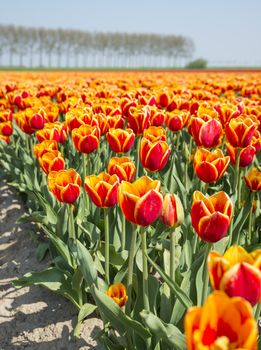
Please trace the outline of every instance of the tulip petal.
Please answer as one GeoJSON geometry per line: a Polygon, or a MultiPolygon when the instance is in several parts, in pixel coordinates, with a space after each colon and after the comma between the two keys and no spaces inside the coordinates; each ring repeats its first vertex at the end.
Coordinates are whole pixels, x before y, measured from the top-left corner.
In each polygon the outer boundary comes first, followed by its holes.
{"type": "Polygon", "coordinates": [[[202,239],[206,241],[211,242],[213,243],[218,241],[226,235],[229,225],[230,222],[229,217],[219,212],[214,212],[211,216],[207,217],[204,217],[199,220],[198,227],[198,233],[201,238],[202,239]]]}
{"type": "Polygon", "coordinates": [[[137,203],[135,207],[134,216],[136,223],[142,226],[147,226],[154,222],[159,216],[161,211],[163,199],[161,194],[157,191],[153,190],[151,190],[145,194],[137,203]]]}

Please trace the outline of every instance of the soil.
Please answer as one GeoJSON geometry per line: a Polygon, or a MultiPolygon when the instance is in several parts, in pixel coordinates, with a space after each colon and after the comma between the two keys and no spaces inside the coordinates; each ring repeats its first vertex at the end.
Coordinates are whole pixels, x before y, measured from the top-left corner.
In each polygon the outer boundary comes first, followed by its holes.
{"type": "Polygon", "coordinates": [[[62,297],[41,287],[35,286],[17,289],[13,287],[12,281],[30,271],[38,271],[44,269],[48,264],[48,258],[39,263],[35,256],[35,251],[36,247],[33,239],[30,233],[35,228],[31,225],[25,224],[17,224],[16,221],[26,210],[20,197],[5,181],[1,180],[0,183],[0,350],[13,350],[17,349],[38,350],[82,350],[93,349],[100,350],[104,348],[91,338],[101,330],[102,324],[101,320],[94,318],[89,318],[84,321],[79,339],[73,338],[73,327],[76,323],[77,317],[77,311],[71,303],[62,297]]]}

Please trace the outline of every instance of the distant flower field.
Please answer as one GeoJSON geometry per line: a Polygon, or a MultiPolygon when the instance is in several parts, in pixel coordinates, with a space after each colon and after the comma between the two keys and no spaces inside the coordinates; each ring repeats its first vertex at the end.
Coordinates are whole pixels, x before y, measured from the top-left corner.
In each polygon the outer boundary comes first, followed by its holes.
{"type": "Polygon", "coordinates": [[[253,350],[261,349],[261,339],[258,326],[261,308],[261,238],[260,201],[261,179],[260,159],[261,139],[261,72],[10,72],[0,73],[0,168],[11,185],[25,195],[28,212],[20,218],[20,222],[31,222],[44,233],[44,241],[37,246],[37,256],[42,260],[48,253],[51,258],[50,266],[45,271],[28,273],[13,283],[17,288],[37,284],[63,295],[73,303],[79,312],[78,321],[74,331],[75,336],[80,336],[81,322],[94,312],[102,319],[104,326],[98,337],[106,349],[253,350]]]}

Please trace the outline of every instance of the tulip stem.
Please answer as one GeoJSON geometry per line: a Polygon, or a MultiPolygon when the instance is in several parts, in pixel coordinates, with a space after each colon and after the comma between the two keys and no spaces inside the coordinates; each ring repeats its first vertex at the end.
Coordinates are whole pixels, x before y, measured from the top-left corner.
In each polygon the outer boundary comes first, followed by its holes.
{"type": "Polygon", "coordinates": [[[250,245],[252,240],[252,224],[253,220],[252,222],[253,216],[253,206],[254,196],[254,192],[251,192],[250,200],[251,202],[251,206],[249,214],[248,231],[247,240],[248,245],[250,245]]]}
{"type": "Polygon", "coordinates": [[[261,310],[261,302],[260,302],[256,305],[255,312],[255,318],[258,323],[258,321],[260,316],[261,310]]]}
{"type": "Polygon", "coordinates": [[[148,253],[147,252],[146,231],[144,227],[141,227],[141,232],[140,230],[141,235],[142,253],[142,265],[143,271],[142,275],[143,289],[143,299],[144,309],[148,311],[149,311],[150,307],[149,307],[148,288],[148,268],[146,254],[148,253]]]}
{"type": "Polygon", "coordinates": [[[68,227],[69,239],[71,239],[75,240],[76,236],[75,238],[75,232],[74,219],[73,210],[73,206],[72,204],[68,204],[67,206],[68,214],[68,227]]]}
{"type": "MultiPolygon", "coordinates": [[[[82,153],[83,157],[83,185],[85,180],[85,179],[87,175],[90,175],[89,167],[90,161],[88,154],[82,153]],[[87,172],[87,168],[88,166],[88,170],[87,172]]],[[[84,191],[84,198],[86,207],[88,212],[89,212],[89,199],[86,191],[84,191]]]]}
{"type": "Polygon", "coordinates": [[[136,150],[136,161],[135,159],[136,167],[136,180],[139,176],[140,168],[140,155],[139,157],[140,147],[141,137],[139,136],[137,137],[136,150]]]}
{"type": "Polygon", "coordinates": [[[240,152],[237,148],[236,151],[236,156],[235,173],[234,189],[233,193],[234,191],[235,198],[234,205],[236,205],[238,194],[237,193],[238,188],[239,174],[239,170],[240,156],[240,152]]]}
{"type": "Polygon", "coordinates": [[[170,235],[170,277],[174,282],[175,280],[175,268],[176,270],[175,263],[175,251],[176,237],[175,230],[173,230],[170,235]]]}
{"type": "Polygon", "coordinates": [[[179,150],[180,140],[180,135],[181,131],[179,131],[177,132],[176,147],[177,152],[179,150]]]}
{"type": "Polygon", "coordinates": [[[110,282],[109,271],[109,223],[108,208],[104,208],[104,223],[105,241],[105,280],[108,286],[109,286],[110,282]]]}
{"type": "Polygon", "coordinates": [[[207,243],[205,254],[203,276],[203,285],[202,298],[201,305],[203,305],[207,297],[208,293],[209,278],[208,269],[208,256],[210,251],[212,247],[212,243],[207,243]]]}
{"type": "Polygon", "coordinates": [[[130,315],[131,310],[132,296],[132,289],[133,275],[133,271],[134,259],[136,248],[137,230],[137,226],[133,224],[132,227],[131,245],[130,247],[128,265],[127,285],[127,289],[128,301],[126,307],[126,311],[127,315],[130,315]]]}
{"type": "Polygon", "coordinates": [[[126,240],[126,223],[125,214],[124,216],[123,212],[121,212],[122,220],[122,226],[121,239],[122,251],[125,250],[126,240]]]}

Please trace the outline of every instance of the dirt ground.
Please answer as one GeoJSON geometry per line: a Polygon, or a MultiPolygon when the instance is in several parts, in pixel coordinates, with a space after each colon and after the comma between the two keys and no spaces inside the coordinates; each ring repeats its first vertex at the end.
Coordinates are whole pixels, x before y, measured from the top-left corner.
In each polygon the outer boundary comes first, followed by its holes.
{"type": "Polygon", "coordinates": [[[77,317],[76,309],[66,299],[47,290],[41,287],[35,286],[16,289],[12,286],[11,281],[21,276],[30,271],[35,271],[43,269],[48,263],[46,260],[40,263],[36,260],[35,253],[35,244],[29,233],[34,228],[27,224],[16,224],[16,220],[25,212],[25,208],[18,194],[13,191],[2,179],[0,182],[0,350],[13,350],[17,349],[38,350],[82,350],[93,349],[100,350],[104,348],[91,338],[102,328],[102,322],[96,318],[90,318],[86,320],[82,326],[80,339],[75,340],[72,335],[73,327],[76,323],[77,317]]]}

